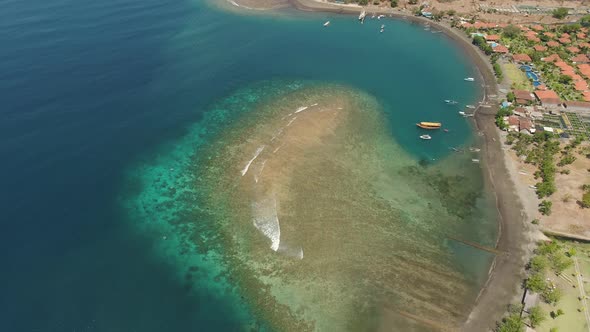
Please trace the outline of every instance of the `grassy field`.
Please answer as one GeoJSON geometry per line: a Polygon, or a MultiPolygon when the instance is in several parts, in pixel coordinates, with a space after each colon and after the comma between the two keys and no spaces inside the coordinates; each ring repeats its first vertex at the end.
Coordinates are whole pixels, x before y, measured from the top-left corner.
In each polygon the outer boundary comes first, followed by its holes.
{"type": "Polygon", "coordinates": [[[505,77],[512,83],[512,88],[517,89],[531,91],[532,89],[532,84],[527,78],[525,73],[518,68],[516,64],[510,63],[504,63],[503,68],[505,77]]]}
{"type": "MultiPolygon", "coordinates": [[[[555,274],[548,272],[547,276],[563,293],[561,300],[554,306],[542,302],[540,305],[544,312],[547,313],[547,319],[534,329],[538,332],[549,332],[551,328],[557,328],[557,331],[570,332],[588,332],[589,330],[584,314],[578,310],[583,308],[583,304],[579,299],[580,295],[579,286],[575,274],[575,268],[572,266],[563,272],[563,277],[556,276],[555,274]],[[548,314],[552,311],[556,312],[559,308],[565,313],[554,319],[548,314]]],[[[584,280],[584,289],[589,292],[590,286],[586,281],[587,276],[590,276],[590,244],[583,244],[566,241],[559,241],[568,248],[574,248],[577,252],[575,256],[579,263],[581,272],[584,280]]]]}

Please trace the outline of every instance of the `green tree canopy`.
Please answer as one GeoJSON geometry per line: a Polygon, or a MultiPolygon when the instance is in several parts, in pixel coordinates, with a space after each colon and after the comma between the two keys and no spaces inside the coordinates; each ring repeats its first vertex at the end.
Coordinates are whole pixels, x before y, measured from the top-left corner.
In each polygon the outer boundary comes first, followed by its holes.
{"type": "Polygon", "coordinates": [[[555,9],[552,13],[553,18],[562,19],[568,16],[569,12],[569,10],[563,7],[562,7],[555,9]]]}
{"type": "Polygon", "coordinates": [[[580,24],[585,27],[590,27],[590,15],[584,15],[579,21],[580,24]]]}
{"type": "Polygon", "coordinates": [[[542,293],[547,287],[547,285],[541,273],[536,273],[532,275],[526,280],[526,288],[533,292],[538,293],[542,293]]]}
{"type": "Polygon", "coordinates": [[[521,34],[521,29],[517,27],[514,25],[510,24],[503,29],[503,31],[502,35],[507,38],[514,38],[521,34]]]}
{"type": "Polygon", "coordinates": [[[520,315],[516,314],[512,314],[508,316],[504,318],[503,318],[501,323],[499,323],[495,331],[498,332],[524,332],[525,326],[524,322],[520,316],[520,315]]]}
{"type": "Polygon", "coordinates": [[[528,316],[531,327],[535,328],[539,324],[546,319],[546,315],[543,311],[539,306],[534,306],[529,309],[529,314],[528,316]]]}

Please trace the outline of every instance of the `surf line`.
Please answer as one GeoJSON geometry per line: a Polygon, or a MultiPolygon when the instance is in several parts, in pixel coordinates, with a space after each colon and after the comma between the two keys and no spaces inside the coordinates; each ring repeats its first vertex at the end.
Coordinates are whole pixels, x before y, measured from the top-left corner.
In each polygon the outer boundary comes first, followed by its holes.
{"type": "Polygon", "coordinates": [[[249,168],[254,160],[258,157],[260,153],[264,150],[265,146],[262,146],[257,149],[255,154],[252,159],[248,162],[244,168],[242,169],[241,174],[243,176],[247,173],[249,168]]]}

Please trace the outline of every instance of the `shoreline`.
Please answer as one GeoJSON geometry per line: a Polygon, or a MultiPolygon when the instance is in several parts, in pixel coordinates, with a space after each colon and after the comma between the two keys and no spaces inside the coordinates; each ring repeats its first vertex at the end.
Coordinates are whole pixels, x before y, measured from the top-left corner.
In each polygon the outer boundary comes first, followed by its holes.
{"type": "MultiPolygon", "coordinates": [[[[487,280],[480,291],[472,309],[462,327],[461,331],[490,331],[504,314],[509,303],[520,300],[522,291],[520,287],[525,274],[524,267],[532,252],[538,234],[528,223],[529,216],[534,212],[524,206],[511,173],[517,171],[509,168],[506,154],[502,149],[499,132],[495,124],[495,115],[498,109],[497,104],[489,108],[477,107],[473,124],[475,132],[482,132],[481,146],[484,159],[483,168],[485,186],[494,196],[498,213],[498,237],[496,243],[496,248],[506,253],[495,257],[490,267],[487,280]]],[[[478,70],[480,79],[485,83],[482,103],[490,102],[489,96],[498,94],[499,88],[489,60],[462,32],[442,23],[395,10],[375,11],[375,14],[389,14],[394,18],[409,20],[414,23],[427,23],[439,29],[461,49],[478,70]]],[[[362,8],[349,6],[338,8],[336,6],[311,0],[289,0],[297,9],[305,11],[325,11],[344,14],[359,14],[362,8]]]]}
{"type": "MultiPolygon", "coordinates": [[[[499,129],[495,126],[495,114],[499,108],[493,100],[492,107],[486,108],[478,107],[475,112],[473,130],[482,134],[480,141],[483,162],[482,169],[486,191],[493,194],[498,212],[498,237],[496,241],[496,248],[504,253],[496,256],[490,267],[487,280],[480,291],[467,318],[460,330],[467,331],[491,331],[506,312],[507,304],[520,300],[522,294],[521,283],[525,276],[524,268],[538,239],[542,238],[542,233],[530,226],[529,220],[535,211],[523,203],[522,193],[517,190],[516,177],[516,170],[510,167],[507,153],[504,151],[499,129]]],[[[471,44],[471,40],[460,31],[440,22],[416,16],[409,12],[375,7],[363,7],[355,5],[340,5],[314,0],[288,0],[289,4],[300,11],[319,12],[327,12],[339,14],[358,15],[363,9],[376,14],[386,14],[390,17],[409,21],[413,23],[426,23],[438,29],[459,47],[478,70],[479,78],[483,83],[483,104],[490,102],[489,96],[498,94],[499,88],[489,60],[481,51],[471,44]]]]}

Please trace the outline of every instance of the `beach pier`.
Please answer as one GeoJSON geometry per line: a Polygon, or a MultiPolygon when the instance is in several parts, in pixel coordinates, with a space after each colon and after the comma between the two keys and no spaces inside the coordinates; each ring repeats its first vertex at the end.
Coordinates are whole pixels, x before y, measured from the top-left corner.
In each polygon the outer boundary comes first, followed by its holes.
{"type": "Polygon", "coordinates": [[[470,241],[462,239],[452,236],[448,235],[447,238],[454,241],[467,245],[480,250],[492,253],[496,255],[498,255],[504,253],[504,252],[499,250],[495,248],[484,246],[475,242],[470,241]]]}

